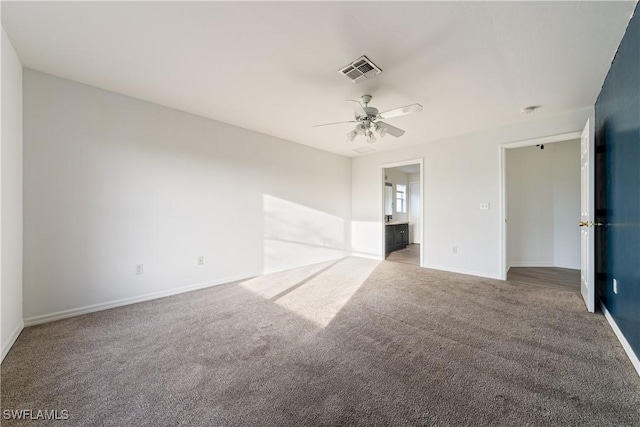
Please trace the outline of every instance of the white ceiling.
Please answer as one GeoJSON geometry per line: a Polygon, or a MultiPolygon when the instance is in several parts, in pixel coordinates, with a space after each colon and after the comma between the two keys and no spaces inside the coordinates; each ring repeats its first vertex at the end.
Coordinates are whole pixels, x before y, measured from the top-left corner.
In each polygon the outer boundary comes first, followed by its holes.
{"type": "Polygon", "coordinates": [[[383,110],[418,102],[424,106],[424,112],[387,120],[408,132],[399,140],[389,136],[372,145],[378,152],[542,117],[593,105],[636,2],[188,2],[2,2],[2,23],[26,67],[347,156],[359,156],[353,149],[367,145],[361,136],[352,143],[345,142],[345,134],[353,128],[350,124],[315,128],[314,124],[351,120],[353,112],[345,101],[366,94],[374,95],[371,105],[383,110]],[[385,71],[381,75],[357,85],[338,73],[338,69],[364,54],[385,71]],[[536,113],[524,117],[518,110],[527,105],[542,105],[536,113]]]}

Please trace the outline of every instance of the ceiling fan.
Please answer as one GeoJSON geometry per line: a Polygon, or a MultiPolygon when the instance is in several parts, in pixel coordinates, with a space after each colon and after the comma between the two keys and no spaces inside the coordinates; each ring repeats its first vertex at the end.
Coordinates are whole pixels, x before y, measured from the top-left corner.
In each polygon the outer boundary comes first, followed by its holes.
{"type": "Polygon", "coordinates": [[[355,120],[317,125],[313,127],[350,123],[358,123],[353,130],[346,135],[348,140],[352,142],[358,135],[365,135],[367,143],[373,143],[377,140],[374,131],[381,137],[383,137],[388,134],[397,138],[403,135],[405,131],[380,120],[387,119],[412,113],[422,111],[423,107],[418,103],[398,108],[396,108],[380,113],[378,109],[368,106],[372,98],[372,95],[362,95],[361,101],[353,100],[346,100],[351,103],[355,113],[355,120]]]}

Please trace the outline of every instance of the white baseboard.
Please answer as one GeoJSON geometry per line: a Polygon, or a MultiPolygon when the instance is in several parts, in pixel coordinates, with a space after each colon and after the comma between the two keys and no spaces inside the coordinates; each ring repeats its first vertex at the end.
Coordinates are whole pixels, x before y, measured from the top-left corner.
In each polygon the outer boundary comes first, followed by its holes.
{"type": "Polygon", "coordinates": [[[30,317],[24,319],[24,326],[31,326],[100,311],[118,307],[151,300],[175,295],[241,280],[244,280],[264,274],[268,274],[306,266],[314,264],[342,259],[344,255],[330,258],[311,263],[307,263],[296,265],[290,265],[280,268],[253,274],[229,277],[210,282],[200,283],[142,295],[118,300],[101,303],[40,315],[30,317]]]}
{"type": "Polygon", "coordinates": [[[206,288],[245,279],[259,275],[258,273],[253,275],[245,275],[229,277],[211,282],[201,283],[142,295],[113,301],[95,304],[31,317],[24,319],[24,326],[31,326],[86,314],[123,306],[151,300],[175,295],[183,293],[206,288]]]}
{"type": "Polygon", "coordinates": [[[21,320],[13,332],[10,338],[3,348],[1,354],[0,359],[0,363],[2,362],[17,339],[24,328],[25,324],[24,321],[21,320]]]}
{"type": "Polygon", "coordinates": [[[444,268],[439,266],[433,265],[424,265],[423,268],[425,268],[448,272],[460,274],[470,275],[478,277],[493,279],[501,280],[500,275],[495,275],[479,272],[468,270],[462,270],[456,269],[456,270],[449,268],[444,268]]]}
{"type": "Polygon", "coordinates": [[[640,376],[640,361],[628,342],[617,325],[615,321],[602,302],[600,300],[600,306],[606,318],[615,334],[619,340],[622,346],[639,376],[640,376]]]}
{"type": "Polygon", "coordinates": [[[578,266],[563,265],[554,263],[534,262],[513,262],[508,265],[507,271],[512,267],[550,267],[570,269],[579,270],[582,267],[578,266]]]}
{"type": "Polygon", "coordinates": [[[383,260],[384,258],[383,256],[374,254],[358,252],[353,252],[352,251],[351,256],[363,258],[378,260],[383,260]]]}
{"type": "Polygon", "coordinates": [[[511,262],[507,270],[512,267],[558,267],[552,262],[511,262]]]}
{"type": "Polygon", "coordinates": [[[555,263],[554,267],[559,268],[570,269],[575,270],[579,270],[581,269],[581,265],[579,263],[578,265],[561,263],[555,263]]]}

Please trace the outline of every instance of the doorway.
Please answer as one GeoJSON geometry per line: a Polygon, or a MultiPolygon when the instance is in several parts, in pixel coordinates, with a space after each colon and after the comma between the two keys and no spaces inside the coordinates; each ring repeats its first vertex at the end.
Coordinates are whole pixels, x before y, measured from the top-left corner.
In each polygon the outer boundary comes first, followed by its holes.
{"type": "Polygon", "coordinates": [[[419,266],[423,266],[423,185],[423,163],[422,158],[390,164],[382,165],[382,189],[383,193],[382,214],[382,234],[383,238],[382,249],[385,259],[419,266]]]}
{"type": "Polygon", "coordinates": [[[580,230],[577,224],[580,214],[580,132],[571,133],[508,144],[501,146],[502,194],[502,279],[528,276],[546,278],[553,277],[560,273],[566,278],[578,278],[572,289],[579,291],[580,249],[580,230]]]}

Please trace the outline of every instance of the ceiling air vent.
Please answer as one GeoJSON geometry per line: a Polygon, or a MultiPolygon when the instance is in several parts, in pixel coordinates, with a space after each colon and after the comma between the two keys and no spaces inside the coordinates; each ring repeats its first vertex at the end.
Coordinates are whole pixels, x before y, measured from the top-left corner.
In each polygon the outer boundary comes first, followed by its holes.
{"type": "Polygon", "coordinates": [[[342,68],[339,72],[347,77],[355,83],[359,82],[363,80],[368,79],[382,72],[382,70],[374,64],[365,56],[361,56],[350,64],[342,68]]]}
{"type": "Polygon", "coordinates": [[[368,147],[364,146],[366,147],[357,148],[352,151],[362,154],[373,152],[377,151],[376,150],[370,147],[368,147]]]}

